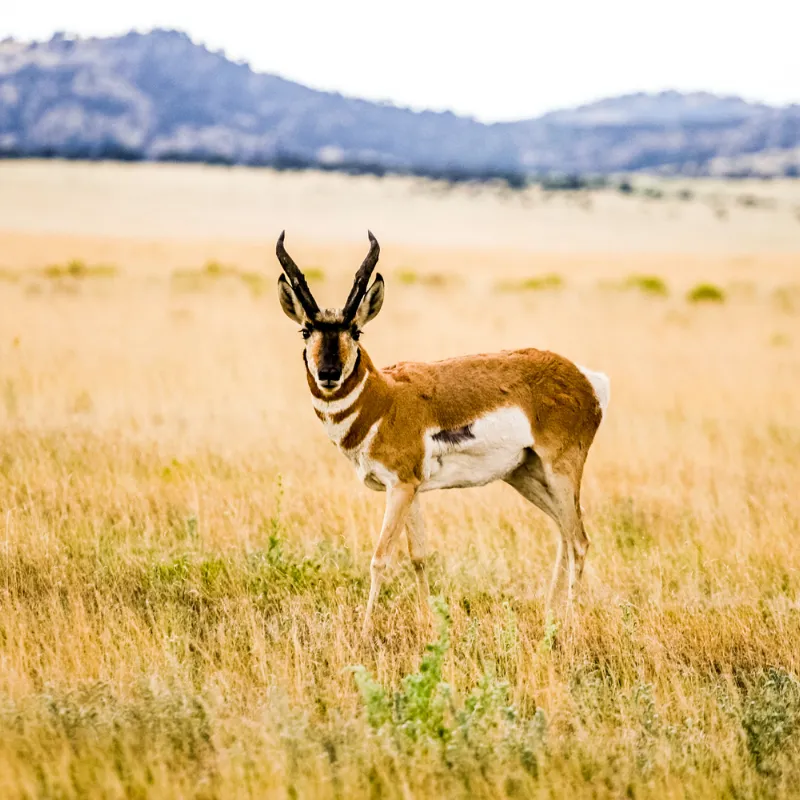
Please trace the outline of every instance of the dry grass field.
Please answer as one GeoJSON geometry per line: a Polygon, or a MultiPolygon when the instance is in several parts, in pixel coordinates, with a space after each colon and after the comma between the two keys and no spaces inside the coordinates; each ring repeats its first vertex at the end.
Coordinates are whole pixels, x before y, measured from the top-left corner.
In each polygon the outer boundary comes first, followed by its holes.
{"type": "Polygon", "coordinates": [[[0,163],[0,797],[397,797],[796,797],[800,763],[800,185],[689,183],[694,198],[623,196],[611,190],[584,195],[445,188],[407,181],[204,168],[0,163]],[[366,489],[327,439],[311,408],[301,360],[301,339],[276,302],[274,240],[284,226],[292,256],[310,271],[321,304],[340,305],[365,250],[367,225],[381,238],[387,303],[362,340],[377,364],[526,346],[552,349],[611,376],[612,403],[588,459],[583,501],[592,542],[582,605],[566,624],[545,625],[542,605],[555,551],[555,534],[543,517],[506,486],[425,495],[438,629],[417,629],[413,573],[401,552],[379,601],[372,641],[358,635],[384,497],[366,489]]]}

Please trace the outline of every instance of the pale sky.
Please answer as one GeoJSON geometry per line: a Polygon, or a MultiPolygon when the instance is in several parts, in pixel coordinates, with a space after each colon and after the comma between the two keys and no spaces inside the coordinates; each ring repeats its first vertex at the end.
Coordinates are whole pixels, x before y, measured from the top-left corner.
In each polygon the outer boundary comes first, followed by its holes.
{"type": "Polygon", "coordinates": [[[617,94],[668,89],[703,90],[777,104],[800,103],[800,0],[650,0],[495,0],[479,3],[421,0],[388,3],[377,0],[288,0],[256,3],[243,0],[139,0],[121,3],[105,0],[0,0],[0,38],[47,39],[57,30],[89,36],[165,27],[180,29],[212,49],[223,49],[230,58],[247,60],[255,70],[270,72],[315,87],[416,108],[447,109],[488,121],[523,118],[617,94]]]}

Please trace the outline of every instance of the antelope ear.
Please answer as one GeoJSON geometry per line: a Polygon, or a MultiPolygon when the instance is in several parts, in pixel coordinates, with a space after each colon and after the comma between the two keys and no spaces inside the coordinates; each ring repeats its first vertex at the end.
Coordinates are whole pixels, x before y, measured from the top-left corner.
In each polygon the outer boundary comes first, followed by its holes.
{"type": "Polygon", "coordinates": [[[278,281],[279,300],[284,313],[291,319],[301,325],[308,323],[308,318],[302,306],[285,276],[281,274],[278,281]]]}
{"type": "Polygon", "coordinates": [[[374,281],[368,290],[359,306],[354,318],[354,322],[357,328],[361,328],[377,316],[383,304],[385,286],[384,281],[380,273],[377,273],[374,281]]]}

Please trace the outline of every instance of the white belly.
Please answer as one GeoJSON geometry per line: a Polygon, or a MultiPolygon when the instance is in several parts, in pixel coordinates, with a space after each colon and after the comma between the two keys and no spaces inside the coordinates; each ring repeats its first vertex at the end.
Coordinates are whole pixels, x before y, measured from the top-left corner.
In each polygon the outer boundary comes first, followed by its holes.
{"type": "Polygon", "coordinates": [[[454,444],[439,442],[433,438],[437,431],[428,431],[425,436],[425,460],[423,466],[423,481],[419,491],[480,486],[507,477],[525,459],[525,449],[533,446],[533,438],[529,419],[523,411],[515,406],[491,412],[473,422],[470,426],[472,437],[454,444]]]}

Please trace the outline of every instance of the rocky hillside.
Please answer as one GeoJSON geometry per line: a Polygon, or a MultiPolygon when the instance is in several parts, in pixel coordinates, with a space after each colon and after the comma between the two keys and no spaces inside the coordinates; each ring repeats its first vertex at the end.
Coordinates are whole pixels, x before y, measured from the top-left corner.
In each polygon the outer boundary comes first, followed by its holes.
{"type": "Polygon", "coordinates": [[[423,173],[601,173],[638,170],[699,173],[711,165],[752,163],[747,157],[766,151],[792,154],[768,161],[790,172],[800,150],[800,106],[777,108],[706,94],[640,94],[605,100],[576,109],[555,112],[536,119],[488,125],[449,113],[419,112],[318,91],[268,74],[261,74],[192,42],[184,33],[158,30],[147,34],[132,33],[116,38],[77,40],[57,35],[47,43],[24,43],[8,40],[0,43],[0,154],[8,156],[49,155],[82,158],[176,159],[231,163],[295,165],[318,164],[329,167],[407,170],[423,173]]]}

